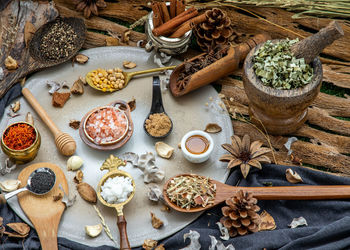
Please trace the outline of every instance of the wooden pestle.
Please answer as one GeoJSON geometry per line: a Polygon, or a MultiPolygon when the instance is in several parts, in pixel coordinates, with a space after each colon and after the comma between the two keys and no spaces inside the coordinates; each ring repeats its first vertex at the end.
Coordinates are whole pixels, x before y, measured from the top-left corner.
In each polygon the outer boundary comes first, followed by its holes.
{"type": "Polygon", "coordinates": [[[25,88],[23,88],[22,93],[26,99],[48,127],[54,136],[56,145],[59,150],[62,154],[66,156],[70,156],[73,155],[76,149],[76,143],[72,137],[70,135],[59,130],[55,124],[51,119],[43,108],[38,102],[32,94],[29,89],[25,88]]]}
{"type": "Polygon", "coordinates": [[[295,44],[291,48],[292,52],[296,58],[304,58],[306,63],[310,63],[322,52],[324,48],[331,44],[340,37],[344,36],[344,32],[338,22],[332,20],[326,27],[321,29],[320,31],[313,35],[306,38],[295,44]]]}

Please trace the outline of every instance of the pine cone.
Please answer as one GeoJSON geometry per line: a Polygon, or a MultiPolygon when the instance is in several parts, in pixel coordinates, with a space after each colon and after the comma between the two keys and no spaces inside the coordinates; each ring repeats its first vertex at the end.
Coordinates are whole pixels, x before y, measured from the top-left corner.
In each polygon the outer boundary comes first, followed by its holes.
{"type": "Polygon", "coordinates": [[[203,51],[209,51],[217,45],[220,44],[227,44],[230,36],[232,35],[233,31],[231,27],[231,20],[227,17],[226,13],[221,10],[217,8],[213,8],[212,10],[206,10],[205,14],[208,20],[199,24],[194,27],[194,33],[197,39],[197,42],[203,51]]]}
{"type": "Polygon", "coordinates": [[[257,205],[257,199],[253,197],[252,193],[246,192],[239,190],[234,197],[226,200],[226,206],[222,207],[222,212],[224,216],[219,221],[229,230],[230,237],[234,237],[237,235],[245,235],[251,232],[257,232],[260,221],[260,216],[256,213],[261,209],[257,205]]]}

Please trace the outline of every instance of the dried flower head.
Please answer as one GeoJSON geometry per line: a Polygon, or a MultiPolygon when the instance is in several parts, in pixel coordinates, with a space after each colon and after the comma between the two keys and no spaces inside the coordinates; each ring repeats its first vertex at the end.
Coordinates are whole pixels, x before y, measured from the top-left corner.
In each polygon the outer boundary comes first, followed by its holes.
{"type": "Polygon", "coordinates": [[[259,141],[255,141],[250,145],[250,137],[246,133],[242,140],[234,134],[231,138],[231,144],[222,144],[223,148],[231,154],[225,154],[221,156],[220,161],[228,161],[228,168],[233,168],[239,165],[242,173],[243,177],[246,178],[249,172],[251,166],[255,167],[259,169],[262,169],[261,163],[271,163],[271,160],[265,154],[271,151],[270,149],[265,147],[261,147],[263,143],[259,141]]]}

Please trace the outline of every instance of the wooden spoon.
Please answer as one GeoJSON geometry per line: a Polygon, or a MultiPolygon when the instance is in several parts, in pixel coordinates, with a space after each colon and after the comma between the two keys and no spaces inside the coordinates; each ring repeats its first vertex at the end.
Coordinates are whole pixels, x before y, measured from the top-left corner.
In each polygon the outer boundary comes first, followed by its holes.
{"type": "Polygon", "coordinates": [[[67,133],[63,133],[55,124],[51,119],[43,108],[35,98],[32,94],[29,89],[23,87],[22,92],[22,93],[26,99],[48,127],[54,136],[55,138],[55,142],[57,147],[62,154],[66,156],[70,156],[73,155],[76,149],[76,143],[74,139],[68,134],[67,133]]]}
{"type": "Polygon", "coordinates": [[[182,208],[171,202],[167,195],[166,191],[170,181],[175,177],[184,176],[198,176],[200,175],[188,174],[180,174],[169,179],[165,184],[163,190],[163,197],[168,206],[180,212],[185,212],[187,213],[204,211],[213,207],[223,202],[228,198],[233,197],[236,192],[240,190],[252,192],[255,198],[259,200],[317,200],[340,199],[345,199],[350,198],[350,185],[328,185],[320,186],[316,185],[290,186],[262,187],[249,187],[231,186],[215,180],[210,179],[211,182],[216,185],[216,194],[214,204],[201,207],[190,208],[189,210],[182,208]]]}

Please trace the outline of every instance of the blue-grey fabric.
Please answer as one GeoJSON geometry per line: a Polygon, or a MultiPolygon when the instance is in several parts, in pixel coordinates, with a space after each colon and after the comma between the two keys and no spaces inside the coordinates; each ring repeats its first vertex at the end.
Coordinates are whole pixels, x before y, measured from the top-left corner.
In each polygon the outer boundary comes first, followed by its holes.
{"type": "MultiPolygon", "coordinates": [[[[319,201],[259,201],[257,205],[261,206],[261,211],[265,210],[273,216],[276,222],[277,228],[272,231],[259,232],[245,236],[236,237],[224,242],[225,246],[232,243],[236,250],[247,249],[281,249],[285,250],[306,249],[330,250],[345,249],[350,249],[350,200],[321,200],[319,201]],[[287,226],[293,219],[302,216],[309,222],[307,227],[291,229],[287,226]]],[[[219,239],[220,234],[216,224],[222,216],[220,206],[203,213],[198,219],[177,233],[161,241],[167,249],[180,249],[189,244],[189,240],[184,241],[183,235],[191,230],[197,231],[201,234],[200,241],[203,249],[208,249],[210,242],[209,234],[219,239]]],[[[253,169],[245,181],[237,170],[233,171],[226,183],[234,186],[239,182],[239,186],[263,186],[271,182],[273,186],[286,186],[293,185],[285,180],[285,170],[289,167],[274,165],[264,165],[262,171],[253,169]]],[[[350,185],[350,179],[304,168],[292,167],[303,177],[304,183],[295,185],[350,185]]],[[[25,240],[1,237],[0,249],[40,249],[40,244],[36,231],[32,229],[29,235],[25,240]]],[[[62,238],[58,238],[59,249],[66,250],[79,250],[92,249],[107,250],[116,248],[105,246],[95,248],[84,245],[62,238]]],[[[11,222],[18,222],[22,220],[6,205],[0,205],[0,216],[4,218],[4,224],[11,222]]],[[[16,95],[20,96],[20,87],[16,86],[0,101],[0,114],[3,113],[4,106],[10,102],[16,95]]]]}

